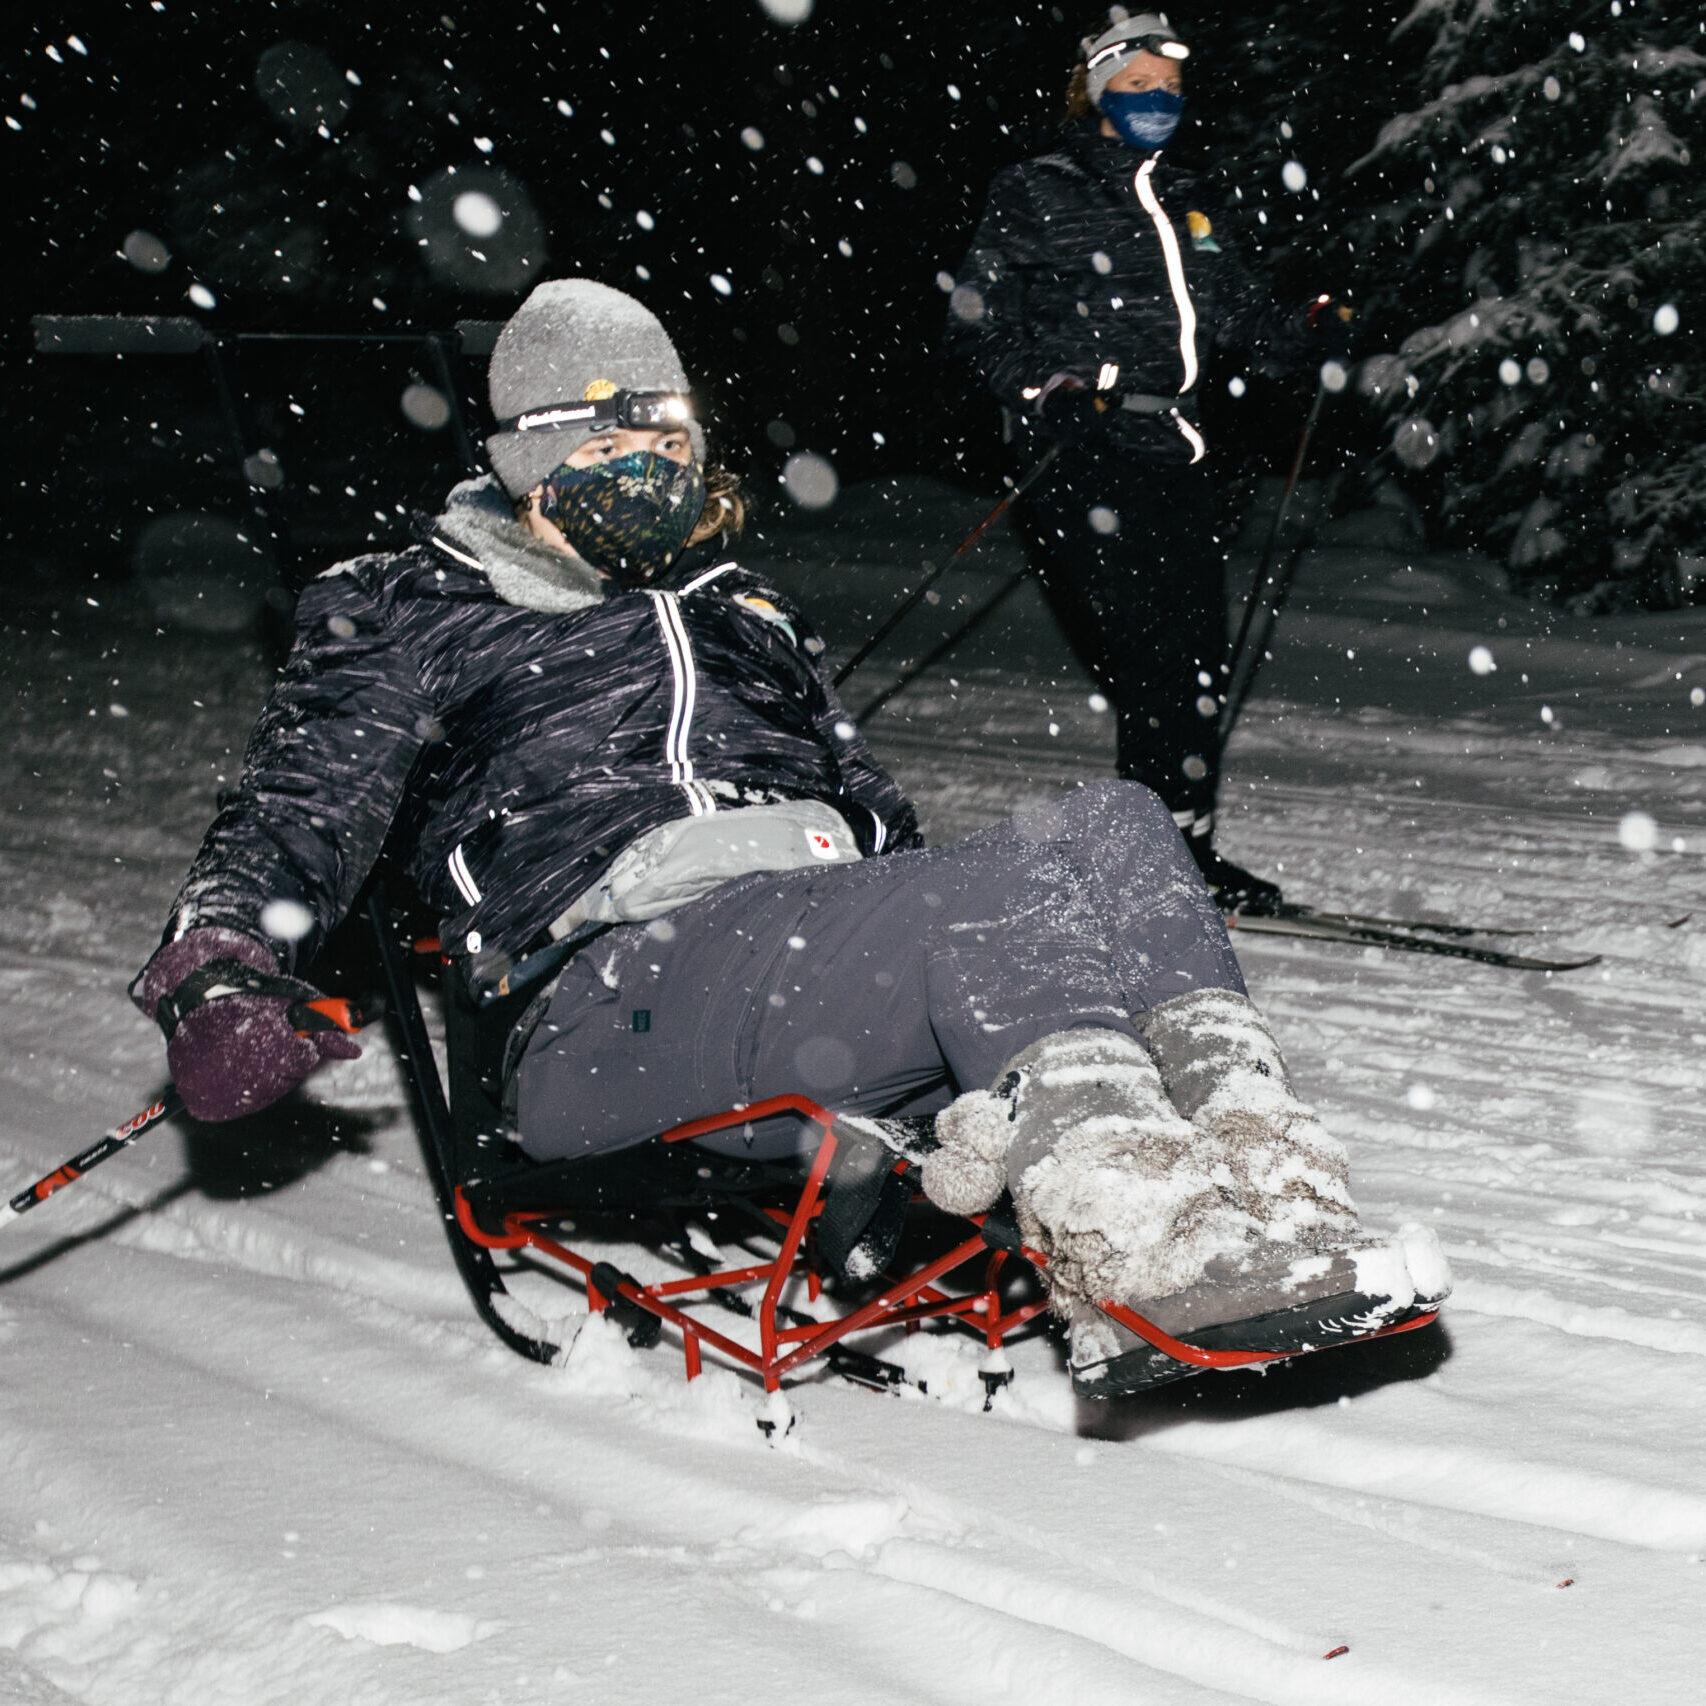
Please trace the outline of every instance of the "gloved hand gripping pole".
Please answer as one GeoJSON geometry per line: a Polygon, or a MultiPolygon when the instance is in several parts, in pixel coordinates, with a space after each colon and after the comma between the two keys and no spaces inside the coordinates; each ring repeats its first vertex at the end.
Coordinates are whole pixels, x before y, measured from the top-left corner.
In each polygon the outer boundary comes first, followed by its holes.
{"type": "MultiPolygon", "coordinates": [[[[161,1098],[148,1108],[119,1124],[96,1142],[0,1205],[0,1227],[6,1226],[94,1168],[108,1160],[149,1131],[183,1111],[183,1103],[176,1090],[169,1087],[161,1098]]],[[[295,1004],[289,1011],[290,1022],[302,1035],[335,1028],[353,1034],[366,1022],[367,1016],[356,1004],[345,999],[328,997],[295,1004]]]]}

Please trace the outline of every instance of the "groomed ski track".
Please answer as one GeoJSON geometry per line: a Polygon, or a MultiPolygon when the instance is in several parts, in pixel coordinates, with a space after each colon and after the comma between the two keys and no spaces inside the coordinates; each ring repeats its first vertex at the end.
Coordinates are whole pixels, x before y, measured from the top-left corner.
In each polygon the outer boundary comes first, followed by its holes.
{"type": "MultiPolygon", "coordinates": [[[[929,1338],[904,1348],[937,1397],[883,1398],[829,1382],[792,1391],[793,1430],[766,1447],[753,1388],[721,1371],[687,1388],[669,1347],[641,1354],[589,1328],[563,1368],[535,1369],[497,1347],[466,1306],[442,1240],[386,1049],[321,1076],[310,1098],[240,1134],[173,1128],[152,1136],[3,1235],[0,1271],[0,1702],[368,1703],[906,1701],[1690,1702],[1706,1669],[1706,910],[1696,919],[1706,841],[1706,715],[1687,696],[1706,676],[1706,623],[1648,618],[1518,637],[1519,609],[1429,583],[1436,612],[1370,596],[1397,568],[1317,564],[1239,736],[1227,790],[1226,849],[1322,905],[1555,929],[1537,942],[1603,953],[1601,966],[1555,977],[1272,938],[1237,942],[1254,994],[1275,1019],[1301,1084],[1348,1143],[1366,1217],[1427,1220],[1446,1242],[1461,1281],[1444,1328],[1268,1374],[1201,1380],[1119,1406],[1076,1408],[1051,1348],[1024,1346],[1015,1387],[984,1416],[975,1353],[929,1338]],[[1654,852],[1619,843],[1628,811],[1656,820],[1654,852]],[[1481,679],[1464,662],[1471,643],[1492,647],[1501,669],[1481,679]]],[[[1,845],[0,1010],[6,1029],[0,1191],[23,1184],[147,1101],[161,1080],[159,1041],[122,1000],[265,685],[259,660],[230,641],[156,636],[94,612],[56,623],[34,612],[0,636],[15,695],[1,845]]],[[[869,730],[945,838],[1077,778],[1106,774],[1110,734],[1027,593],[963,658],[895,702],[869,730]]],[[[843,573],[832,539],[786,542],[801,583],[843,573]]],[[[905,577],[873,562],[862,585],[878,615],[905,577]]],[[[856,641],[838,582],[821,624],[843,650],[856,641]]],[[[915,505],[918,534],[951,535],[958,511],[915,505]]],[[[578,1300],[534,1287],[529,1303],[565,1315],[578,1300]]]]}

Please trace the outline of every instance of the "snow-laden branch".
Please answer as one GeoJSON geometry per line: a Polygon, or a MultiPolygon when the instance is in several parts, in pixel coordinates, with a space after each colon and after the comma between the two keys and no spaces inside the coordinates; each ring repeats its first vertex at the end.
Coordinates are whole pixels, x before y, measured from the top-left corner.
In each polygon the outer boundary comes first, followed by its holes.
{"type": "Polygon", "coordinates": [[[1608,187],[1629,172],[1662,164],[1686,166],[1690,163],[1690,150],[1671,130],[1658,103],[1650,94],[1634,96],[1627,130],[1614,116],[1609,139],[1609,159],[1601,177],[1608,187]]]}
{"type": "MultiPolygon", "coordinates": [[[[1438,98],[1413,111],[1395,116],[1380,129],[1374,147],[1347,167],[1347,176],[1356,174],[1365,167],[1401,150],[1408,142],[1434,124],[1462,123],[1469,108],[1490,103],[1498,96],[1525,96],[1544,80],[1550,68],[1550,61],[1501,75],[1481,75],[1447,86],[1438,98]]],[[[1470,146],[1494,139],[1484,123],[1470,146]]],[[[1502,113],[1497,122],[1502,126],[1508,124],[1509,113],[1502,113]]]]}

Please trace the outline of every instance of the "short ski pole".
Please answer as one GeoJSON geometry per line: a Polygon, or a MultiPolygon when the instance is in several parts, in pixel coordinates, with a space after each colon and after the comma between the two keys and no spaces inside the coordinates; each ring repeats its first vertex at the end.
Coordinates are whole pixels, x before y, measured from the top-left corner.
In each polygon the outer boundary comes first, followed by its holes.
{"type": "MultiPolygon", "coordinates": [[[[164,1095],[148,1108],[119,1124],[96,1142],[0,1206],[0,1229],[9,1224],[94,1168],[113,1157],[148,1132],[184,1110],[184,1103],[175,1088],[168,1087],[164,1095]]],[[[342,998],[321,998],[293,1005],[288,1013],[294,1028],[303,1033],[334,1028],[354,1033],[367,1019],[357,1004],[342,998]]]]}
{"type": "Polygon", "coordinates": [[[1050,445],[1018,482],[973,529],[944,563],[931,571],[854,654],[833,676],[833,685],[839,688],[883,641],[926,596],[933,585],[964,555],[976,545],[983,535],[1021,495],[1037,482],[1059,456],[1062,446],[1057,442],[1050,445]]]}
{"type": "Polygon", "coordinates": [[[40,1204],[57,1191],[116,1154],[147,1132],[183,1110],[183,1103],[176,1090],[169,1088],[163,1097],[145,1110],[118,1125],[94,1144],[10,1199],[0,1210],[0,1228],[40,1204]]]}
{"type": "Polygon", "coordinates": [[[1294,553],[1283,572],[1275,576],[1273,570],[1284,521],[1299,480],[1326,395],[1326,387],[1319,383],[1298,442],[1290,471],[1264,545],[1257,572],[1229,658],[1227,696],[1220,718],[1219,733],[1222,744],[1228,739],[1261,664],[1263,654],[1279,610],[1289,589],[1300,552],[1294,553]]]}

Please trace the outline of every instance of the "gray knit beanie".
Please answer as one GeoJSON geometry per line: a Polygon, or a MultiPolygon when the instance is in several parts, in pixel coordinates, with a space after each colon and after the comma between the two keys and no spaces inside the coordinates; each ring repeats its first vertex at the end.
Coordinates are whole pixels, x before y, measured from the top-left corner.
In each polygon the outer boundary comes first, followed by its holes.
{"type": "Polygon", "coordinates": [[[1164,13],[1148,12],[1130,15],[1121,6],[1112,6],[1109,15],[1109,27],[1097,36],[1085,38],[1081,46],[1087,64],[1086,91],[1092,104],[1098,107],[1108,82],[1138,53],[1144,51],[1143,37],[1167,36],[1183,50],[1176,58],[1188,53],[1164,13]],[[1113,48],[1125,48],[1123,52],[1106,52],[1113,48]]]}
{"type": "MultiPolygon", "coordinates": [[[[496,420],[511,420],[526,412],[608,395],[614,390],[686,392],[687,379],[677,351],[659,320],[641,303],[622,292],[587,278],[541,282],[505,325],[496,342],[489,366],[489,400],[496,420]]],[[[517,500],[541,484],[592,432],[583,425],[556,429],[497,433],[485,441],[492,467],[509,495],[517,500]]],[[[704,461],[704,434],[697,423],[688,423],[696,458],[704,461]]]]}

